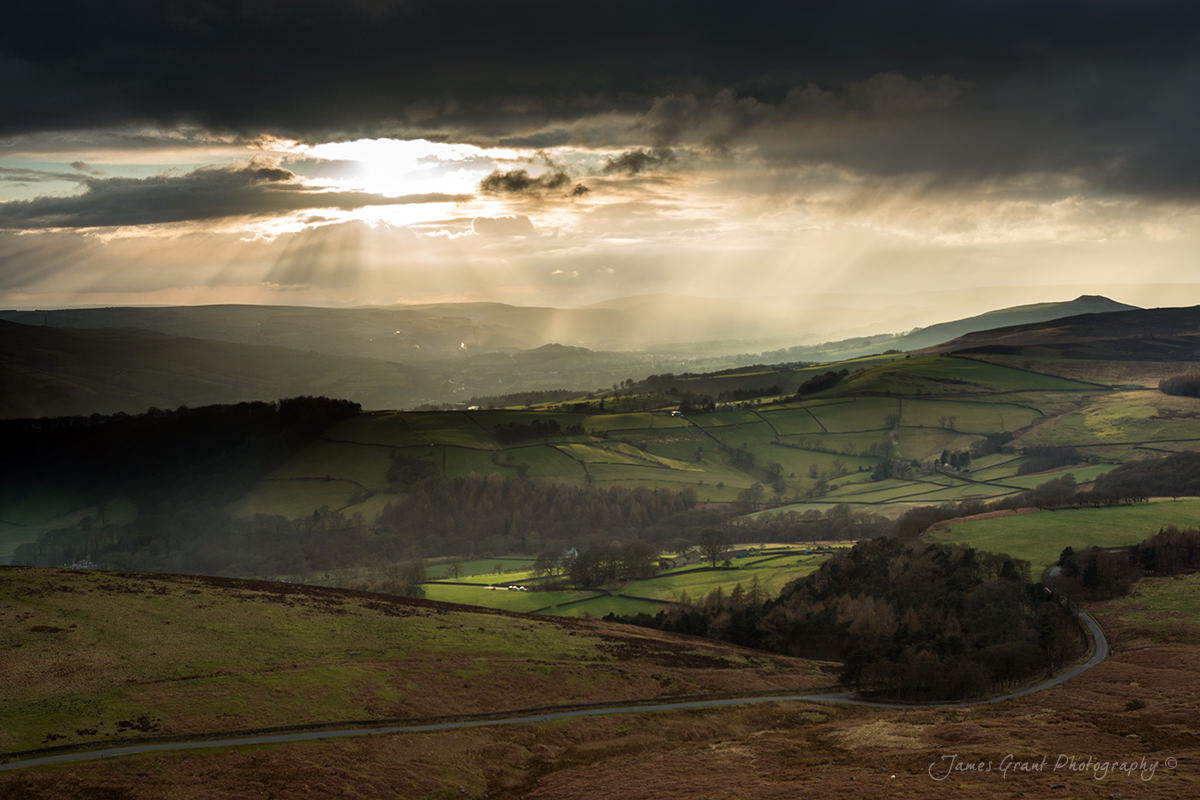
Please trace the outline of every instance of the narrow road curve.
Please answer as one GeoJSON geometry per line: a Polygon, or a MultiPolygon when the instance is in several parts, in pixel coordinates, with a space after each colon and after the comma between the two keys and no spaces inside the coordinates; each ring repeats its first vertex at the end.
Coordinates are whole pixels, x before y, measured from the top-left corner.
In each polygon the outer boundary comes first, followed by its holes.
{"type": "Polygon", "coordinates": [[[506,717],[484,716],[474,719],[434,722],[423,722],[377,727],[353,727],[268,734],[241,735],[217,739],[156,742],[77,751],[10,761],[0,764],[0,771],[160,752],[273,744],[399,733],[414,733],[496,726],[531,724],[594,716],[707,709],[739,705],[787,702],[814,702],[894,709],[953,707],[992,704],[1029,695],[1058,685],[1101,663],[1109,654],[1109,645],[1101,628],[1088,613],[1080,611],[1079,617],[1089,630],[1094,643],[1094,651],[1090,659],[1038,684],[1004,695],[981,700],[950,703],[905,703],[874,701],[858,697],[852,692],[741,697],[574,709],[523,714],[506,717]]]}

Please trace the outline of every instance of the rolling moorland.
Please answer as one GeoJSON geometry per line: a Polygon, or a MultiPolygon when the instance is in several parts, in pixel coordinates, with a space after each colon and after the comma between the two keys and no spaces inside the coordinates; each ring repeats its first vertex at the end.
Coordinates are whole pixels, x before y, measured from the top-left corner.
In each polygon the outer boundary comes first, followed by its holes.
{"type": "MultiPolygon", "coordinates": [[[[1099,296],[1010,308],[900,334],[888,334],[761,352],[803,338],[790,311],[691,298],[649,295],[578,309],[531,308],[485,303],[378,308],[325,309],[272,306],[222,306],[0,311],[0,418],[84,415],[268,399],[288,396],[334,394],[369,408],[466,407],[478,396],[602,387],[665,372],[705,372],[759,363],[832,361],[871,353],[938,344],[963,333],[1007,324],[1042,321],[1080,313],[1131,308],[1099,296]]],[[[847,308],[845,318],[859,316],[847,308]]]]}
{"type": "MultiPolygon", "coordinates": [[[[632,798],[678,796],[787,798],[819,792],[822,797],[943,796],[948,788],[986,798],[1059,792],[1076,797],[1184,797],[1196,793],[1199,747],[1194,734],[1197,576],[1144,579],[1132,596],[1093,608],[1115,649],[1109,661],[1045,692],[991,706],[890,709],[796,702],[568,720],[553,723],[186,751],[0,772],[0,786],[11,797],[73,797],[238,796],[485,797],[581,798],[595,796],[597,785],[632,798]]],[[[116,741],[334,719],[435,716],[685,694],[777,691],[828,686],[827,665],[603,623],[523,616],[334,590],[197,578],[141,576],[9,568],[4,570],[6,749],[97,740],[116,741]]]]}
{"type": "MultiPolygon", "coordinates": [[[[878,535],[923,508],[976,503],[974,518],[949,519],[922,534],[930,541],[963,542],[1029,560],[1035,580],[1066,548],[1131,546],[1164,526],[1194,526],[1200,502],[1170,498],[1085,508],[991,510],[985,503],[1022,502],[1049,484],[1069,498],[1121,465],[1191,450],[1200,439],[1200,399],[1162,393],[1157,382],[1195,367],[1197,311],[1110,313],[974,335],[922,352],[889,354],[818,366],[755,367],[704,375],[658,375],[615,388],[504,408],[428,413],[338,411],[328,426],[291,436],[230,478],[228,453],[175,469],[212,476],[205,499],[221,503],[208,545],[261,536],[266,520],[277,520],[276,544],[292,541],[289,564],[253,561],[236,548],[216,572],[334,583],[387,577],[377,563],[387,538],[396,565],[423,560],[422,593],[433,599],[486,601],[541,615],[491,617],[568,632],[575,623],[634,637],[660,635],[588,622],[553,622],[543,615],[647,612],[737,584],[777,595],[787,579],[812,572],[827,555],[820,542],[878,535]],[[610,540],[652,543],[657,557],[678,560],[708,527],[725,533],[724,565],[684,564],[604,583],[586,595],[471,587],[543,584],[533,555],[610,540]],[[421,499],[472,496],[480,506],[526,485],[552,485],[580,502],[602,496],[629,506],[606,523],[575,512],[569,527],[529,502],[499,531],[472,522],[468,512],[421,516],[421,499]],[[322,562],[317,542],[335,537],[362,544],[356,563],[322,562]],[[410,515],[426,534],[418,541],[399,520],[410,515]],[[791,542],[775,548],[733,546],[737,542],[791,542]]],[[[530,726],[519,734],[480,730],[218,753],[149,757],[3,777],[33,797],[68,791],[73,776],[129,794],[131,769],[160,786],[204,773],[237,791],[296,791],[286,758],[310,765],[352,754],[340,780],[416,796],[580,796],[606,779],[631,796],[660,796],[667,781],[709,796],[793,796],[820,781],[823,796],[859,796],[865,791],[930,795],[947,785],[934,775],[945,754],[971,749],[997,766],[948,777],[958,789],[1004,797],[1060,785],[1080,796],[1110,796],[1118,776],[1126,796],[1185,796],[1194,788],[1195,731],[1189,725],[1195,657],[1193,576],[1142,578],[1131,597],[1099,605],[1098,618],[1114,640],[1115,656],[1093,671],[1037,696],[991,708],[891,710],[772,706],[530,726]],[[1166,755],[1154,775],[1053,767],[1063,752],[1123,761],[1166,755]],[[1049,767],[999,773],[1003,755],[1048,756],[1049,767]],[[633,784],[621,774],[648,757],[655,777],[633,784]],[[473,753],[466,765],[450,764],[440,747],[473,753]]],[[[133,683],[171,684],[180,674],[226,680],[243,688],[292,675],[281,663],[321,663],[316,677],[272,689],[272,696],[302,696],[323,680],[364,701],[340,719],[429,716],[490,710],[469,688],[509,668],[495,653],[467,650],[474,670],[460,693],[427,715],[405,706],[431,695],[420,685],[400,690],[338,660],[366,655],[391,663],[411,656],[348,642],[345,652],[293,653],[308,637],[278,637],[283,651],[226,672],[203,655],[216,633],[229,637],[235,627],[206,621],[205,609],[300,607],[312,620],[366,595],[266,584],[64,573],[6,570],[6,613],[16,620],[7,648],[37,661],[82,628],[118,675],[139,646],[125,632],[86,633],[99,624],[71,596],[88,593],[136,598],[175,625],[177,610],[153,609],[158,597],[196,595],[195,648],[147,665],[133,683]]],[[[163,502],[186,518],[196,497],[166,473],[155,486],[49,481],[32,465],[41,430],[29,430],[21,480],[4,500],[5,539],[18,561],[53,564],[65,552],[117,567],[163,564],[163,541],[130,539],[139,524],[161,520],[163,502]]],[[[43,708],[20,710],[34,738],[58,734],[68,745],[116,735],[223,730],[295,722],[247,705],[246,717],[218,724],[195,709],[203,691],[154,706],[119,692],[97,706],[62,699],[62,682],[50,679],[43,708]]],[[[618,659],[621,673],[654,665],[659,687],[635,696],[777,690],[779,683],[713,685],[675,675],[672,660],[628,651],[618,659]]],[[[805,688],[836,680],[840,665],[794,660],[773,668],[805,688]]],[[[555,703],[636,697],[602,690],[555,695],[555,703]]],[[[461,608],[388,599],[444,618],[461,608]]],[[[189,554],[189,531],[180,528],[166,544],[189,554]]],[[[171,562],[171,572],[208,571],[185,559],[171,562]]],[[[339,701],[304,722],[338,718],[339,701]]],[[[159,413],[159,419],[132,423],[171,426],[182,417],[159,413]]],[[[275,620],[245,625],[267,640],[275,620]]],[[[779,657],[730,648],[729,659],[779,657]]],[[[488,628],[457,617],[444,630],[488,628]]],[[[664,637],[689,648],[725,646],[664,637]]],[[[564,667],[544,665],[549,682],[564,667]]]]}

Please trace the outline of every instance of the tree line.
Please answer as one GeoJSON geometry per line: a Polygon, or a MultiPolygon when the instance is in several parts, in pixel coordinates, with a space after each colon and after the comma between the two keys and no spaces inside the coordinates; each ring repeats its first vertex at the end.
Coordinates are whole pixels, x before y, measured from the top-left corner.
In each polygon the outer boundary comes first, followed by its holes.
{"type": "Polygon", "coordinates": [[[1192,372],[1162,379],[1159,383],[1159,388],[1164,394],[1192,397],[1200,397],[1200,373],[1192,372]]]}
{"type": "Polygon", "coordinates": [[[431,479],[409,486],[405,498],[384,508],[375,524],[388,535],[414,541],[428,554],[469,556],[487,553],[534,553],[589,544],[647,540],[661,544],[714,517],[714,512],[698,510],[694,491],[644,488],[575,486],[494,475],[484,476],[473,475],[446,479],[431,479]]]}
{"type": "Polygon", "coordinates": [[[1071,546],[1064,549],[1049,580],[1060,594],[1076,599],[1101,600],[1124,596],[1138,580],[1146,576],[1167,576],[1200,570],[1200,530],[1193,529],[1183,530],[1170,526],[1132,547],[1103,549],[1095,547],[1076,552],[1071,546]]]}

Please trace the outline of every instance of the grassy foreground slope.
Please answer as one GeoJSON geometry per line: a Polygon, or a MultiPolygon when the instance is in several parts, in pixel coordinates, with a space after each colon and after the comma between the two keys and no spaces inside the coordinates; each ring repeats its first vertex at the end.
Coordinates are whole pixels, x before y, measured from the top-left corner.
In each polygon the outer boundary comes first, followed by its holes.
{"type": "Polygon", "coordinates": [[[286,584],[175,576],[5,568],[0,569],[0,702],[3,712],[0,753],[141,736],[199,733],[344,720],[430,716],[698,693],[779,690],[827,685],[833,681],[810,662],[638,629],[592,622],[530,617],[395,597],[286,584]]]}
{"type": "MultiPolygon", "coordinates": [[[[1001,704],[947,708],[882,709],[795,703],[577,720],[538,725],[390,735],[348,740],[151,755],[0,773],[0,795],[24,798],[88,798],[331,797],[336,796],[492,800],[586,800],[599,796],[643,800],[677,797],[860,800],[865,797],[977,797],[1180,798],[1200,795],[1200,747],[1195,734],[1195,709],[1200,700],[1195,622],[1196,576],[1143,580],[1132,597],[1093,609],[1115,647],[1112,659],[1050,690],[1001,704]],[[947,770],[950,755],[992,767],[958,772],[947,770]]],[[[664,659],[666,645],[649,638],[647,649],[627,648],[594,664],[604,674],[622,670],[633,676],[678,674],[664,659]]],[[[638,640],[595,637],[627,634],[627,629],[546,620],[571,638],[618,648],[638,640]]],[[[692,640],[681,640],[695,657],[717,654],[692,640]]],[[[113,637],[95,649],[94,662],[121,644],[113,637]]],[[[44,684],[67,693],[67,677],[49,675],[44,684]]],[[[41,572],[41,578],[67,586],[68,574],[41,572]]],[[[121,596],[146,607],[164,596],[121,596]]],[[[481,697],[497,694],[482,680],[472,686],[481,697]]],[[[155,579],[146,585],[171,590],[177,581],[155,579]]],[[[300,615],[295,608],[271,602],[278,613],[300,615]]],[[[710,676],[740,671],[710,667],[710,676]]],[[[459,617],[433,614],[444,625],[459,617]]],[[[20,686],[9,686],[8,698],[19,694],[20,686]]]]}

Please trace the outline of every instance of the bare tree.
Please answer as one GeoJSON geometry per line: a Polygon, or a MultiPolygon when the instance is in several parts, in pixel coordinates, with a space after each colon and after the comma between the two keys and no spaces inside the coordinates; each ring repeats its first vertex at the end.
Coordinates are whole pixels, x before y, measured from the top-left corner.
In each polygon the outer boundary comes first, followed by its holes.
{"type": "Polygon", "coordinates": [[[719,529],[710,528],[703,531],[699,538],[699,546],[706,559],[710,561],[712,566],[715,567],[719,556],[724,553],[729,543],[728,537],[725,532],[719,529]]]}

